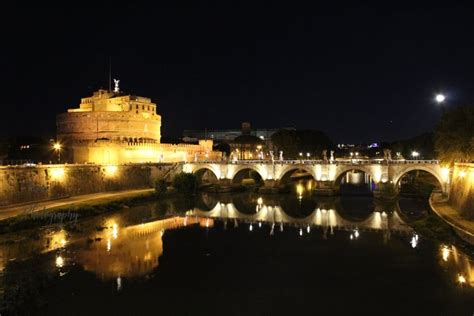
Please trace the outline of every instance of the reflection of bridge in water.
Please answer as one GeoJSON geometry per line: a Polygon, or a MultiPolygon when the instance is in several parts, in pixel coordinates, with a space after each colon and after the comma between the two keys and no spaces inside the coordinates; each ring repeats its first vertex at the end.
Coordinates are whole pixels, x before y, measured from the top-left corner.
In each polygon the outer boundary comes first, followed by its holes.
{"type": "Polygon", "coordinates": [[[197,208],[186,213],[187,216],[196,216],[202,218],[209,218],[223,220],[233,220],[253,224],[264,223],[272,225],[285,225],[307,229],[308,227],[323,228],[328,228],[332,231],[335,230],[358,230],[409,233],[413,232],[412,228],[402,220],[397,212],[385,212],[376,211],[369,214],[365,219],[359,220],[350,220],[343,217],[334,208],[315,208],[310,214],[300,218],[292,216],[285,212],[282,207],[277,205],[273,206],[263,204],[259,198],[259,202],[255,207],[255,213],[252,214],[240,212],[232,202],[228,203],[217,202],[213,209],[207,211],[197,208]]]}

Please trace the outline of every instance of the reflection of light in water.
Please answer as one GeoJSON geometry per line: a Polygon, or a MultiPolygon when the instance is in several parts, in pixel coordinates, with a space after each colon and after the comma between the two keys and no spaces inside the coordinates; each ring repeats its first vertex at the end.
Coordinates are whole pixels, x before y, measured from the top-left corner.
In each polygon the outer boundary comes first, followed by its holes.
{"type": "Polygon", "coordinates": [[[410,242],[411,246],[413,247],[411,248],[416,248],[418,244],[418,236],[416,233],[412,238],[410,242]]]}
{"type": "Polygon", "coordinates": [[[350,238],[352,241],[354,237],[352,233],[350,234],[350,238]]]}
{"type": "Polygon", "coordinates": [[[115,240],[118,236],[118,227],[116,223],[114,223],[112,227],[112,235],[115,240]]]}
{"type": "Polygon", "coordinates": [[[280,231],[283,232],[283,222],[281,222],[280,225],[280,231]]]}
{"type": "Polygon", "coordinates": [[[458,281],[461,285],[465,283],[466,283],[466,281],[465,277],[461,274],[460,273],[458,277],[458,281]]]}
{"type": "Polygon", "coordinates": [[[300,228],[299,233],[300,237],[301,236],[303,235],[303,231],[302,228],[300,228]]]}
{"type": "Polygon", "coordinates": [[[442,257],[444,261],[448,261],[449,255],[450,254],[449,250],[447,246],[443,246],[442,249],[442,257]]]}
{"type": "Polygon", "coordinates": [[[253,227],[252,222],[249,227],[249,231],[253,231],[253,227]]]}
{"type": "Polygon", "coordinates": [[[310,191],[312,190],[312,181],[308,181],[307,184],[307,190],[310,191]]]}
{"type": "Polygon", "coordinates": [[[48,244],[46,251],[49,251],[54,250],[59,248],[63,248],[65,247],[67,243],[67,238],[66,233],[62,228],[60,231],[56,232],[51,235],[51,240],[48,244]]]}
{"type": "Polygon", "coordinates": [[[298,199],[300,199],[301,201],[302,197],[302,196],[304,192],[304,186],[301,184],[297,184],[296,189],[298,197],[298,199]]]}
{"type": "Polygon", "coordinates": [[[187,224],[187,216],[185,216],[183,224],[185,227],[187,224]]]}
{"type": "Polygon", "coordinates": [[[122,288],[122,280],[120,276],[118,276],[116,281],[117,283],[117,291],[120,291],[122,288]]]}
{"type": "Polygon", "coordinates": [[[357,238],[359,237],[359,233],[358,229],[355,229],[354,232],[354,237],[357,238]]]}
{"type": "Polygon", "coordinates": [[[210,227],[209,226],[209,217],[206,221],[206,228],[210,227]]]}
{"type": "Polygon", "coordinates": [[[271,235],[275,234],[274,233],[274,231],[275,223],[272,223],[270,234],[271,235]]]}
{"type": "Polygon", "coordinates": [[[64,260],[61,256],[57,256],[55,261],[56,267],[61,268],[64,266],[64,260]]]}
{"type": "Polygon", "coordinates": [[[307,229],[307,233],[310,233],[310,226],[308,224],[307,229]]]}
{"type": "Polygon", "coordinates": [[[110,252],[111,248],[111,240],[112,239],[108,238],[107,243],[107,251],[110,252]]]}
{"type": "Polygon", "coordinates": [[[261,228],[262,224],[260,221],[258,224],[259,228],[261,228]]]}

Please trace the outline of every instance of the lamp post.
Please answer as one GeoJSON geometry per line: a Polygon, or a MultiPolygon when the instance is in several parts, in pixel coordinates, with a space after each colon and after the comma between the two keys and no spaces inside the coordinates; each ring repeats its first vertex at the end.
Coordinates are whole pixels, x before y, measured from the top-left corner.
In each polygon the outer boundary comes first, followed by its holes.
{"type": "Polygon", "coordinates": [[[58,163],[60,163],[61,153],[61,147],[62,147],[60,143],[59,142],[55,142],[57,143],[54,143],[53,147],[56,152],[57,152],[58,158],[58,163]]]}

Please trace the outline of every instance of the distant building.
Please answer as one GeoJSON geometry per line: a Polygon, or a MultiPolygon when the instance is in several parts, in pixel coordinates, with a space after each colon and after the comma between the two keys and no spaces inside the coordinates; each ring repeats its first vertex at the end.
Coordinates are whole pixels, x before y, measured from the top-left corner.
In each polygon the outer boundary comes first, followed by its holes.
{"type": "Polygon", "coordinates": [[[243,135],[251,135],[257,137],[263,141],[267,141],[271,140],[271,136],[280,129],[275,128],[267,129],[252,129],[250,122],[243,122],[241,129],[219,129],[197,130],[184,130],[183,135],[183,141],[188,142],[194,142],[200,139],[210,139],[217,143],[229,143],[233,141],[236,137],[243,135]]]}
{"type": "Polygon", "coordinates": [[[90,97],[82,98],[79,108],[69,109],[67,113],[57,115],[57,138],[69,151],[68,161],[79,163],[90,162],[102,164],[139,163],[148,162],[159,162],[190,161],[196,159],[217,159],[221,154],[212,150],[213,146],[212,140],[206,140],[198,139],[199,144],[195,145],[187,144],[161,144],[161,116],[157,114],[157,105],[148,98],[125,94],[119,91],[117,85],[114,91],[100,90],[96,92],[90,97]]]}
{"type": "MultiPolygon", "coordinates": [[[[229,145],[232,158],[239,159],[270,159],[269,152],[273,150],[273,145],[271,139],[272,135],[280,130],[276,128],[268,129],[252,129],[250,122],[243,122],[241,128],[242,129],[220,129],[198,130],[185,130],[183,133],[183,141],[188,142],[194,142],[200,139],[209,139],[216,143],[220,144],[224,143],[229,145]]],[[[296,129],[293,127],[288,127],[284,129],[296,129]]]]}

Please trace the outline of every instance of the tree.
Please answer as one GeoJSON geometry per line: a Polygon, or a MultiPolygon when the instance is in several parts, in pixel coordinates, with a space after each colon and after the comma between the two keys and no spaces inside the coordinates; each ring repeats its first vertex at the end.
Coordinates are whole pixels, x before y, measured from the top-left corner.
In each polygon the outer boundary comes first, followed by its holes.
{"type": "Polygon", "coordinates": [[[178,192],[183,193],[190,194],[188,193],[193,193],[197,190],[198,184],[198,180],[196,175],[191,173],[187,173],[181,172],[174,177],[173,182],[173,186],[178,192]]]}
{"type": "Polygon", "coordinates": [[[155,193],[158,195],[162,195],[167,192],[167,184],[166,180],[162,179],[159,179],[155,181],[155,193]]]}
{"type": "Polygon", "coordinates": [[[284,157],[291,158],[299,158],[299,154],[301,151],[306,159],[306,153],[310,153],[311,157],[321,157],[322,150],[327,149],[331,149],[334,145],[327,135],[320,131],[316,130],[288,130],[282,129],[272,135],[271,139],[273,144],[279,152],[281,149],[284,153],[284,157]]]}
{"type": "Polygon", "coordinates": [[[457,162],[469,162],[474,161],[474,106],[463,106],[450,109],[444,113],[436,128],[435,135],[435,149],[439,159],[443,162],[450,164],[457,162]]]}

